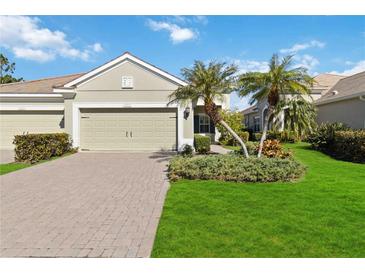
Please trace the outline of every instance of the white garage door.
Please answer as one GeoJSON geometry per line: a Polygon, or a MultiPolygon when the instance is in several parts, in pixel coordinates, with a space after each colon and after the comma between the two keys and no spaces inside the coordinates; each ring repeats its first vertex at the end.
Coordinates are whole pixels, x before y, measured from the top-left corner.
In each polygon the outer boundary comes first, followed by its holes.
{"type": "Polygon", "coordinates": [[[81,149],[90,150],[148,150],[152,151],[167,150],[176,150],[176,110],[168,109],[81,109],[80,142],[81,149]]]}
{"type": "Polygon", "coordinates": [[[2,111],[0,114],[0,149],[12,149],[15,147],[12,143],[15,135],[26,133],[54,133],[63,132],[63,111],[59,112],[39,111],[2,111]]]}

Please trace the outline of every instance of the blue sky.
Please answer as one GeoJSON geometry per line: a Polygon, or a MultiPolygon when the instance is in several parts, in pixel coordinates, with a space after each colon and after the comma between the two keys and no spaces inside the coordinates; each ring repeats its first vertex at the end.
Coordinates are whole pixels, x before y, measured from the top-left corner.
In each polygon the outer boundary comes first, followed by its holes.
{"type": "MultiPolygon", "coordinates": [[[[0,48],[3,53],[16,63],[16,75],[27,80],[87,71],[127,51],[157,66],[179,76],[181,68],[190,66],[194,60],[216,60],[236,63],[242,72],[253,70],[265,71],[267,62],[274,52],[282,55],[294,53],[296,65],[306,66],[312,75],[326,72],[350,74],[365,70],[365,16],[359,16],[30,16],[17,17],[0,17],[0,48]]],[[[232,95],[232,108],[237,107],[241,109],[247,106],[247,99],[240,99],[232,95]]]]}

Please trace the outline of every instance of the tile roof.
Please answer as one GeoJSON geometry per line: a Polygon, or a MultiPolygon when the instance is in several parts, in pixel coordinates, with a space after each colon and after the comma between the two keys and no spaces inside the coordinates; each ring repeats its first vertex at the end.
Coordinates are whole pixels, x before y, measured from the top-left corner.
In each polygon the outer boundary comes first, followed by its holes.
{"type": "Polygon", "coordinates": [[[5,84],[0,85],[0,93],[53,93],[53,87],[57,86],[61,86],[68,82],[69,82],[83,75],[85,73],[77,73],[79,74],[74,74],[62,76],[47,78],[36,80],[26,81],[13,83],[5,84]]]}
{"type": "Polygon", "coordinates": [[[347,76],[338,75],[334,74],[324,73],[322,74],[320,74],[314,77],[315,82],[313,86],[312,90],[321,90],[321,94],[323,95],[340,80],[346,77],[347,76]]]}
{"type": "Polygon", "coordinates": [[[358,73],[348,77],[346,77],[340,80],[324,95],[319,99],[315,102],[320,103],[330,101],[334,99],[342,99],[350,97],[353,95],[355,96],[358,94],[365,94],[365,71],[358,73]]]}

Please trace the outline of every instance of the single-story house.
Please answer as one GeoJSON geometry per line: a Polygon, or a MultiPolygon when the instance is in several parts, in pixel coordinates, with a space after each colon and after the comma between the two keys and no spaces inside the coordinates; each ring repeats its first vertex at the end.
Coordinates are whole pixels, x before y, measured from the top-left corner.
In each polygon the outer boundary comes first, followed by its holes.
{"type": "MultiPolygon", "coordinates": [[[[341,80],[345,78],[345,76],[338,75],[325,73],[324,74],[320,74],[314,77],[315,82],[311,90],[310,97],[309,95],[303,96],[307,101],[317,102],[321,98],[326,95],[333,86],[341,80]]],[[[264,119],[265,115],[267,115],[267,99],[258,102],[254,105],[246,109],[241,112],[244,117],[244,123],[247,128],[255,132],[261,131],[263,127],[264,119]]],[[[281,130],[284,128],[285,114],[284,110],[279,117],[277,117],[281,130]]],[[[287,97],[292,95],[288,94],[287,97]]]]}
{"type": "Polygon", "coordinates": [[[318,110],[317,121],[318,123],[329,122],[341,122],[355,129],[365,129],[365,71],[364,71],[342,79],[337,82],[327,93],[315,102],[315,104],[318,110]]]}
{"type": "MultiPolygon", "coordinates": [[[[164,150],[179,150],[186,144],[193,145],[193,139],[194,133],[209,135],[215,141],[220,135],[204,111],[203,102],[191,102],[185,105],[175,103],[169,104],[169,95],[180,86],[188,84],[179,78],[127,52],[122,55],[86,73],[0,85],[0,149],[12,149],[14,135],[26,133],[43,133],[66,132],[71,136],[74,147],[78,147],[82,150],[149,150],[153,151],[164,150]]],[[[223,110],[229,108],[229,94],[221,100],[216,102],[223,110]]]]}

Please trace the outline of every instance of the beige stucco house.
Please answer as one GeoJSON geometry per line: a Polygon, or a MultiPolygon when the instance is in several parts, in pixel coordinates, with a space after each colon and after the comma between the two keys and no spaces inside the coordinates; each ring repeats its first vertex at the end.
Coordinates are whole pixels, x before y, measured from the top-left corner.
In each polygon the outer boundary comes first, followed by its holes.
{"type": "MultiPolygon", "coordinates": [[[[206,134],[217,140],[219,134],[203,111],[202,102],[191,102],[187,105],[169,104],[169,95],[180,86],[187,85],[184,81],[175,76],[144,61],[127,52],[117,58],[86,73],[1,85],[0,90],[0,149],[11,149],[14,135],[25,133],[43,133],[66,132],[72,137],[73,145],[83,150],[153,150],[179,150],[186,144],[192,145],[194,133],[206,134]]],[[[229,108],[229,94],[223,100],[216,103],[224,109],[229,108]]]]}
{"type": "MultiPolygon", "coordinates": [[[[308,101],[314,102],[318,108],[318,123],[326,120],[330,121],[334,121],[337,119],[342,120],[337,116],[333,116],[330,120],[328,115],[324,113],[324,107],[321,107],[326,103],[319,103],[330,94],[330,91],[336,84],[341,82],[345,79],[350,78],[340,75],[324,73],[318,75],[314,77],[315,83],[311,90],[310,96],[302,96],[308,101]]],[[[244,118],[244,123],[247,128],[255,132],[262,130],[263,126],[264,118],[267,112],[267,100],[262,100],[256,104],[242,111],[244,118]]],[[[279,117],[274,118],[279,120],[277,122],[282,130],[284,126],[285,115],[285,111],[283,111],[279,117]]],[[[350,116],[351,111],[349,111],[347,115],[345,111],[343,114],[344,115],[350,116]]],[[[357,112],[361,106],[360,104],[355,108],[357,112]]],[[[289,93],[287,96],[288,97],[292,96],[289,93]]],[[[336,111],[340,112],[340,108],[336,111]]],[[[346,81],[347,83],[350,81],[346,81]]]]}
{"type": "Polygon", "coordinates": [[[318,110],[317,121],[318,123],[329,122],[341,122],[355,129],[365,129],[365,71],[342,79],[337,82],[327,93],[315,102],[315,104],[318,110]]]}

